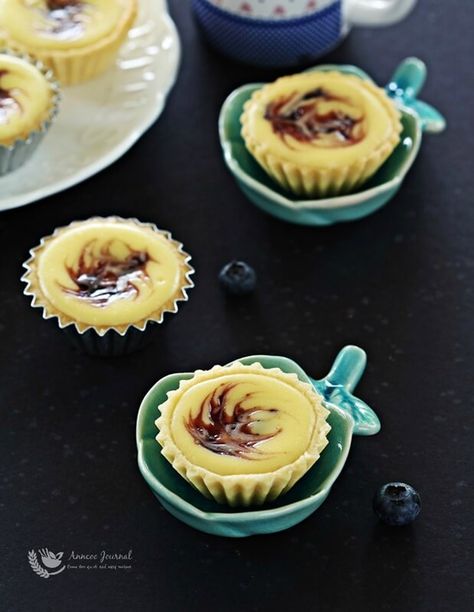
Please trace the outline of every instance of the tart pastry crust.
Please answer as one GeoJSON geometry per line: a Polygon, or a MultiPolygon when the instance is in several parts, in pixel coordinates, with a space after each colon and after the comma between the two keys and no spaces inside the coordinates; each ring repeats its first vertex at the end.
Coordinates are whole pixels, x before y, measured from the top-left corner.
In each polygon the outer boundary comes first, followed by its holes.
{"type": "Polygon", "coordinates": [[[241,119],[242,136],[249,151],[268,174],[284,188],[300,196],[312,198],[339,195],[354,191],[370,178],[389,156],[399,142],[401,129],[400,114],[383,90],[368,80],[335,71],[314,71],[283,77],[257,90],[245,104],[241,119]]]}
{"type": "Polygon", "coordinates": [[[192,379],[182,380],[178,389],[169,393],[168,398],[159,408],[161,415],[155,422],[159,432],[156,439],[162,447],[162,453],[179,473],[205,496],[232,506],[260,505],[273,500],[290,489],[315,463],[328,442],[327,437],[330,427],[326,420],[329,413],[312,386],[299,380],[295,374],[285,373],[277,368],[266,369],[261,364],[243,365],[239,361],[227,366],[216,366],[207,371],[197,370],[192,379]]]}

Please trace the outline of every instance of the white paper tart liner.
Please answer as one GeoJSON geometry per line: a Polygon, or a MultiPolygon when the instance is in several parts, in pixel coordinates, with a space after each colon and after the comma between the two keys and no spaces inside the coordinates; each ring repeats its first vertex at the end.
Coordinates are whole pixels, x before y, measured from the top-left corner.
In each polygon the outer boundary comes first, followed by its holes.
{"type": "Polygon", "coordinates": [[[46,79],[50,86],[53,93],[51,101],[51,108],[48,116],[41,124],[38,129],[28,134],[27,138],[19,138],[9,145],[4,145],[0,143],[0,177],[15,171],[26,163],[34,153],[46,134],[53,122],[59,110],[59,105],[61,97],[59,84],[52,70],[44,65],[41,61],[27,54],[14,51],[10,49],[0,47],[0,54],[6,55],[24,60],[39,70],[46,79]]]}
{"type": "Polygon", "coordinates": [[[179,388],[168,393],[168,399],[158,408],[161,413],[155,424],[159,431],[156,439],[162,448],[161,452],[179,474],[205,496],[223,504],[231,506],[258,506],[274,500],[289,490],[314,464],[319,458],[321,453],[328,443],[327,436],[331,428],[326,419],[329,413],[311,384],[302,382],[294,373],[285,373],[278,368],[265,368],[259,363],[248,365],[235,362],[227,366],[215,366],[207,371],[197,370],[191,379],[181,380],[179,388]],[[232,373],[247,373],[264,370],[274,377],[290,383],[311,398],[312,404],[317,398],[317,420],[313,435],[306,451],[291,463],[271,472],[233,475],[221,475],[190,462],[180,450],[174,442],[170,426],[174,408],[174,400],[197,382],[215,378],[217,373],[227,374],[232,373]]]}
{"type": "Polygon", "coordinates": [[[182,243],[176,241],[168,231],[159,229],[155,224],[142,222],[135,218],[124,218],[117,216],[93,217],[83,221],[75,221],[66,226],[58,228],[51,235],[42,238],[39,245],[30,250],[30,258],[22,265],[26,270],[21,280],[27,284],[23,294],[31,297],[31,307],[42,309],[42,319],[50,319],[55,321],[59,328],[66,331],[69,337],[75,345],[90,354],[102,356],[116,356],[129,353],[139,349],[150,342],[154,333],[163,322],[165,313],[176,313],[180,302],[188,301],[188,290],[192,288],[194,284],[190,277],[195,271],[190,264],[191,256],[185,252],[182,243]],[[61,233],[75,226],[83,224],[85,222],[102,221],[114,221],[120,223],[134,224],[139,226],[148,228],[163,236],[172,243],[176,250],[182,257],[181,284],[179,289],[174,296],[153,313],[139,321],[124,325],[100,327],[76,321],[71,317],[57,310],[44,295],[36,272],[38,256],[47,244],[61,233]]]}
{"type": "MultiPolygon", "coordinates": [[[[318,198],[347,194],[357,189],[372,176],[391,154],[399,142],[402,129],[400,114],[392,100],[378,87],[368,80],[364,84],[380,102],[393,123],[393,129],[390,137],[376,148],[363,156],[346,165],[334,165],[334,167],[318,167],[314,165],[298,164],[275,155],[268,143],[260,141],[255,138],[249,125],[250,109],[261,98],[263,90],[267,87],[271,87],[273,83],[264,86],[253,93],[250,99],[246,101],[241,118],[242,129],[241,134],[247,149],[266,172],[285,189],[301,197],[318,198]]],[[[284,81],[293,77],[282,77],[275,82],[284,81]]],[[[359,79],[358,77],[345,75],[349,79],[359,79]]]]}

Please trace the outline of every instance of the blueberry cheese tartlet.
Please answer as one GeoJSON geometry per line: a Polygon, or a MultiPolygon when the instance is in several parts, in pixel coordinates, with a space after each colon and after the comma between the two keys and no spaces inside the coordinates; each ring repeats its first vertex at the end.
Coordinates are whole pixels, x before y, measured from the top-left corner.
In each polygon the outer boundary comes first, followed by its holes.
{"type": "Polygon", "coordinates": [[[27,271],[23,278],[27,285],[26,294],[33,297],[32,305],[42,307],[45,318],[56,318],[61,328],[73,326],[79,334],[92,333],[94,337],[125,336],[132,330],[143,332],[149,323],[161,323],[166,312],[176,312],[179,301],[187,300],[187,290],[193,286],[190,276],[193,272],[188,254],[183,251],[181,244],[172,239],[169,233],[134,219],[110,218],[93,218],[58,229],[31,251],[31,257],[25,264],[27,271]]]}
{"type": "Polygon", "coordinates": [[[313,71],[280,78],[256,91],[246,103],[241,119],[242,135],[248,150],[267,173],[283,187],[299,196],[314,198],[345,194],[355,190],[371,177],[393,151],[400,139],[401,125],[399,112],[384,91],[369,80],[335,71],[313,71]]]}
{"type": "Polygon", "coordinates": [[[18,168],[29,159],[49,128],[58,110],[59,98],[59,88],[50,71],[45,69],[39,62],[28,56],[20,56],[5,50],[0,50],[0,177],[18,168]]]}
{"type": "Polygon", "coordinates": [[[135,20],[137,12],[137,0],[0,0],[0,38],[10,47],[32,54],[53,70],[61,83],[65,85],[72,85],[95,77],[107,70],[114,62],[118,52],[135,20]]]}
{"type": "Polygon", "coordinates": [[[178,472],[204,495],[232,506],[260,505],[276,498],[290,489],[314,464],[327,444],[327,437],[330,427],[326,421],[328,412],[312,386],[299,380],[296,375],[285,373],[278,368],[266,369],[258,363],[247,365],[236,362],[227,367],[217,366],[207,371],[197,371],[191,379],[181,381],[179,388],[169,393],[168,398],[159,408],[161,414],[155,423],[159,431],[157,438],[163,454],[178,472]]]}

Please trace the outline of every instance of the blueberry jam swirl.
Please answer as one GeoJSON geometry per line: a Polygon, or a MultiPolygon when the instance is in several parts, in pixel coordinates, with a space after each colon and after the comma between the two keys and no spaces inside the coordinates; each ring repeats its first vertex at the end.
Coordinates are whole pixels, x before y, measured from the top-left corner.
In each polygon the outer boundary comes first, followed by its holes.
{"type": "Polygon", "coordinates": [[[267,105],[264,117],[272,124],[273,131],[277,134],[288,144],[286,138],[290,136],[301,143],[316,144],[323,139],[328,146],[346,146],[354,144],[363,139],[364,135],[361,126],[362,118],[355,118],[339,110],[333,110],[326,112],[321,112],[318,108],[320,102],[329,101],[348,102],[344,99],[329,93],[322,88],[318,88],[304,94],[295,93],[272,102],[267,105]]]}
{"type": "Polygon", "coordinates": [[[7,70],[0,70],[0,125],[8,123],[10,119],[11,115],[21,112],[21,106],[17,100],[14,97],[11,91],[3,88],[1,84],[2,79],[8,74],[7,70]]]}
{"type": "Polygon", "coordinates": [[[199,411],[195,417],[189,416],[185,422],[186,429],[191,435],[196,443],[217,454],[248,459],[256,459],[259,452],[256,447],[259,443],[272,438],[281,432],[281,428],[269,434],[259,434],[253,430],[253,425],[263,420],[262,412],[275,413],[279,411],[275,408],[264,408],[258,407],[244,408],[242,403],[252,397],[253,393],[245,393],[240,401],[229,407],[229,393],[239,385],[235,384],[222,384],[205,398],[200,407],[199,411]]]}
{"type": "Polygon", "coordinates": [[[46,5],[46,15],[48,22],[48,28],[42,31],[43,34],[49,36],[62,40],[71,40],[79,38],[83,34],[85,29],[84,8],[84,3],[80,0],[47,0],[46,5]]]}
{"type": "Polygon", "coordinates": [[[75,285],[74,289],[62,287],[64,292],[85,301],[93,306],[104,307],[118,300],[127,299],[136,299],[140,292],[140,281],[151,283],[146,270],[147,263],[152,260],[148,253],[144,251],[137,251],[127,246],[128,254],[125,259],[118,259],[111,252],[112,241],[109,241],[102,246],[98,255],[95,248],[97,240],[93,240],[87,244],[81,252],[77,266],[72,267],[66,266],[69,276],[75,285]]]}

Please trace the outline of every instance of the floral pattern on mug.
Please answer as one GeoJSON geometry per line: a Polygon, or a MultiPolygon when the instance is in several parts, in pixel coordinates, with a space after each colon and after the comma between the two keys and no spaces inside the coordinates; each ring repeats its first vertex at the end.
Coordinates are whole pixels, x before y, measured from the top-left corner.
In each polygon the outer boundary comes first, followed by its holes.
{"type": "Polygon", "coordinates": [[[228,12],[244,17],[258,19],[291,19],[301,17],[324,9],[341,0],[207,0],[212,4],[228,12]]]}

